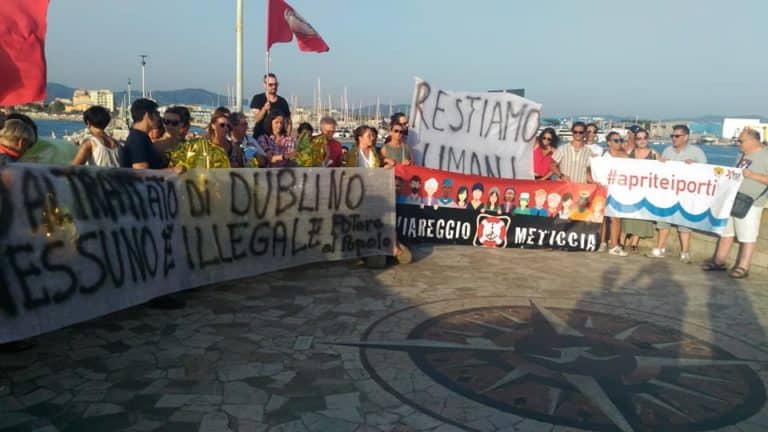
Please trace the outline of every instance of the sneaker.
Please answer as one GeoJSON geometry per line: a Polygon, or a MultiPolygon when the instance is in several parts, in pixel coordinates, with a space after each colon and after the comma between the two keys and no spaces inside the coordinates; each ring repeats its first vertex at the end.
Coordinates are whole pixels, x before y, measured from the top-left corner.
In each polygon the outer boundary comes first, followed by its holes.
{"type": "Polygon", "coordinates": [[[605,242],[602,242],[597,250],[598,253],[602,253],[607,251],[608,249],[608,244],[605,242]]]}
{"type": "Polygon", "coordinates": [[[665,249],[663,248],[654,248],[646,254],[647,257],[654,258],[664,258],[665,256],[665,249]]]}
{"type": "Polygon", "coordinates": [[[685,264],[689,264],[691,263],[691,259],[690,252],[682,252],[680,255],[680,261],[685,264]]]}
{"type": "Polygon", "coordinates": [[[617,245],[609,250],[608,253],[609,255],[625,257],[629,255],[628,254],[621,246],[617,245]]]}

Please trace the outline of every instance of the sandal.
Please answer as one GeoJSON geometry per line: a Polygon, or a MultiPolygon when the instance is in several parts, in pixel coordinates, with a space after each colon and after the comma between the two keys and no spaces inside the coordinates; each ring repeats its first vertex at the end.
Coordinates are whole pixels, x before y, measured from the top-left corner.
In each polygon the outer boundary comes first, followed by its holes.
{"type": "Polygon", "coordinates": [[[749,274],[749,270],[742,268],[744,267],[735,267],[729,272],[728,276],[734,279],[742,279],[747,278],[749,274]]]}
{"type": "Polygon", "coordinates": [[[713,260],[710,260],[702,264],[701,269],[704,271],[724,271],[728,268],[727,267],[725,263],[717,263],[713,260]]]}

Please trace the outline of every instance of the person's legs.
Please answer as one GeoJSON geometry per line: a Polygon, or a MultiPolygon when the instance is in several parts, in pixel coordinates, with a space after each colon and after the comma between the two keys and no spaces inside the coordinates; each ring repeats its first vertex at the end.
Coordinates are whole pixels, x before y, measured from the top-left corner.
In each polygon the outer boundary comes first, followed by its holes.
{"type": "Polygon", "coordinates": [[[753,206],[744,218],[739,219],[733,218],[735,234],[741,245],[736,264],[729,274],[731,277],[738,278],[747,277],[756,246],[757,239],[759,234],[761,218],[762,218],[763,208],[753,206]]]}
{"type": "Polygon", "coordinates": [[[734,241],[734,237],[732,236],[721,236],[718,240],[714,255],[712,259],[712,262],[717,265],[725,264],[731,247],[734,241]]]}
{"type": "Polygon", "coordinates": [[[601,225],[601,241],[600,239],[601,244],[606,243],[607,231],[608,226],[609,222],[608,223],[609,218],[604,218],[604,220],[602,224],[601,225]]]}
{"type": "Polygon", "coordinates": [[[733,218],[729,218],[728,222],[723,232],[718,239],[716,246],[713,252],[713,256],[702,264],[702,270],[709,271],[724,271],[727,269],[726,262],[730,249],[734,241],[734,229],[733,218]]]}
{"type": "Polygon", "coordinates": [[[756,250],[756,242],[751,242],[747,243],[741,243],[741,247],[739,253],[736,265],[736,267],[740,267],[748,271],[750,267],[752,258],[755,250],[756,250]]]}
{"type": "Polygon", "coordinates": [[[665,222],[657,222],[656,226],[658,231],[657,246],[645,255],[652,258],[661,258],[665,257],[665,248],[666,242],[669,232],[670,225],[665,222]]]}
{"type": "Polygon", "coordinates": [[[620,233],[621,229],[621,223],[619,218],[615,217],[611,217],[610,228],[610,233],[609,245],[612,249],[617,246],[619,242],[620,233]]]}
{"type": "Polygon", "coordinates": [[[689,231],[685,231],[679,230],[679,233],[678,231],[681,247],[681,253],[688,253],[690,249],[690,244],[691,232],[689,231]]]}
{"type": "Polygon", "coordinates": [[[658,232],[657,243],[657,248],[660,249],[664,249],[667,239],[669,233],[669,229],[667,228],[659,228],[658,232]]]}

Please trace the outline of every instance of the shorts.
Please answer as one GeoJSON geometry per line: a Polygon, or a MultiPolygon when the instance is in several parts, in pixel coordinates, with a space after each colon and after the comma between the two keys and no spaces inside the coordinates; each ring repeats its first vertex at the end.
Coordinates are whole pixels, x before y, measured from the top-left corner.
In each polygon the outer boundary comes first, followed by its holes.
{"type": "Polygon", "coordinates": [[[762,214],[764,207],[752,206],[743,219],[729,217],[725,231],[720,235],[723,237],[734,237],[734,232],[738,241],[742,243],[752,243],[756,242],[759,234],[762,214]]]}
{"type": "Polygon", "coordinates": [[[683,226],[676,225],[672,225],[666,222],[665,222],[660,221],[656,223],[656,228],[659,229],[669,229],[669,228],[674,226],[677,230],[680,233],[684,233],[691,232],[691,229],[687,227],[683,226]]]}

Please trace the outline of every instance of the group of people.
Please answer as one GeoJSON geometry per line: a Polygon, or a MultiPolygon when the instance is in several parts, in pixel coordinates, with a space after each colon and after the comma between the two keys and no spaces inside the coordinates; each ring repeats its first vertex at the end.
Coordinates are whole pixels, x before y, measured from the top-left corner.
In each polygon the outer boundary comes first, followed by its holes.
{"type": "MultiPolygon", "coordinates": [[[[537,136],[533,155],[535,180],[560,180],[581,183],[594,183],[589,166],[593,157],[622,158],[707,164],[707,156],[698,146],[689,143],[690,131],[686,125],[681,124],[673,126],[671,137],[672,144],[660,154],[650,147],[648,131],[639,126],[631,126],[625,137],[613,130],[606,135],[606,150],[596,142],[598,126],[592,123],[575,122],[571,127],[572,141],[561,146],[554,128],[546,128],[537,136]]],[[[768,150],[762,145],[760,134],[756,130],[744,129],[737,140],[742,154],[735,165],[742,169],[744,179],[739,192],[746,194],[753,199],[752,207],[744,218],[730,217],[725,232],[721,235],[712,258],[703,264],[702,269],[706,271],[728,271],[729,276],[737,279],[747,277],[758,238],[762,213],[768,199],[768,150]],[[724,264],[735,236],[741,244],[737,260],[731,269],[724,264]]],[[[655,246],[646,255],[652,258],[664,258],[666,254],[666,243],[671,227],[677,230],[680,243],[680,260],[685,263],[691,263],[690,244],[692,231],[684,226],[673,226],[667,223],[612,217],[605,219],[601,232],[601,244],[599,250],[617,256],[628,256],[627,248],[633,252],[637,252],[640,239],[656,236],[655,246]]]]}
{"type": "MultiPolygon", "coordinates": [[[[377,148],[378,129],[362,125],[353,131],[354,144],[348,151],[334,137],[337,124],[331,116],[320,119],[320,134],[314,135],[312,125],[302,122],[293,134],[290,107],[285,99],[278,95],[278,81],[274,73],[263,76],[264,92],[253,96],[250,107],[255,123],[250,136],[247,115],[221,107],[215,110],[203,136],[188,139],[191,123],[190,111],[184,106],[172,106],[160,115],[157,103],[147,99],[137,99],[131,106],[132,127],[124,144],[119,143],[105,132],[111,120],[109,111],[99,106],[90,107],[82,116],[90,134],[80,144],[72,164],[141,169],[168,169],[178,172],[191,168],[287,167],[357,167],[374,168],[413,164],[413,152],[407,142],[408,118],[404,113],[395,113],[390,120],[388,135],[383,145],[377,148]]],[[[546,128],[536,137],[533,153],[533,172],[536,180],[558,180],[579,183],[593,183],[589,162],[595,157],[624,158],[693,163],[707,163],[706,154],[698,147],[689,143],[690,131],[686,125],[675,125],[671,136],[672,144],[660,154],[650,147],[648,130],[632,125],[625,137],[613,130],[606,135],[607,150],[597,143],[598,125],[575,122],[571,127],[572,140],[562,145],[554,128],[546,128]]],[[[734,278],[747,278],[759,231],[762,210],[768,198],[768,151],[762,145],[757,131],[746,129],[741,134],[738,141],[742,154],[737,165],[743,169],[744,180],[740,191],[754,198],[753,209],[743,218],[731,218],[711,260],[704,263],[703,270],[726,271],[734,278]],[[742,243],[737,261],[731,269],[726,268],[725,260],[735,237],[742,243]]],[[[656,236],[656,245],[647,253],[647,257],[662,258],[666,256],[666,242],[672,227],[677,230],[680,243],[680,261],[691,263],[690,246],[691,230],[683,226],[671,226],[667,223],[609,217],[602,223],[600,251],[616,256],[627,256],[630,252],[637,252],[640,239],[656,236]]],[[[38,139],[36,126],[30,118],[21,114],[9,114],[0,130],[0,163],[17,161],[38,139]]]]}

